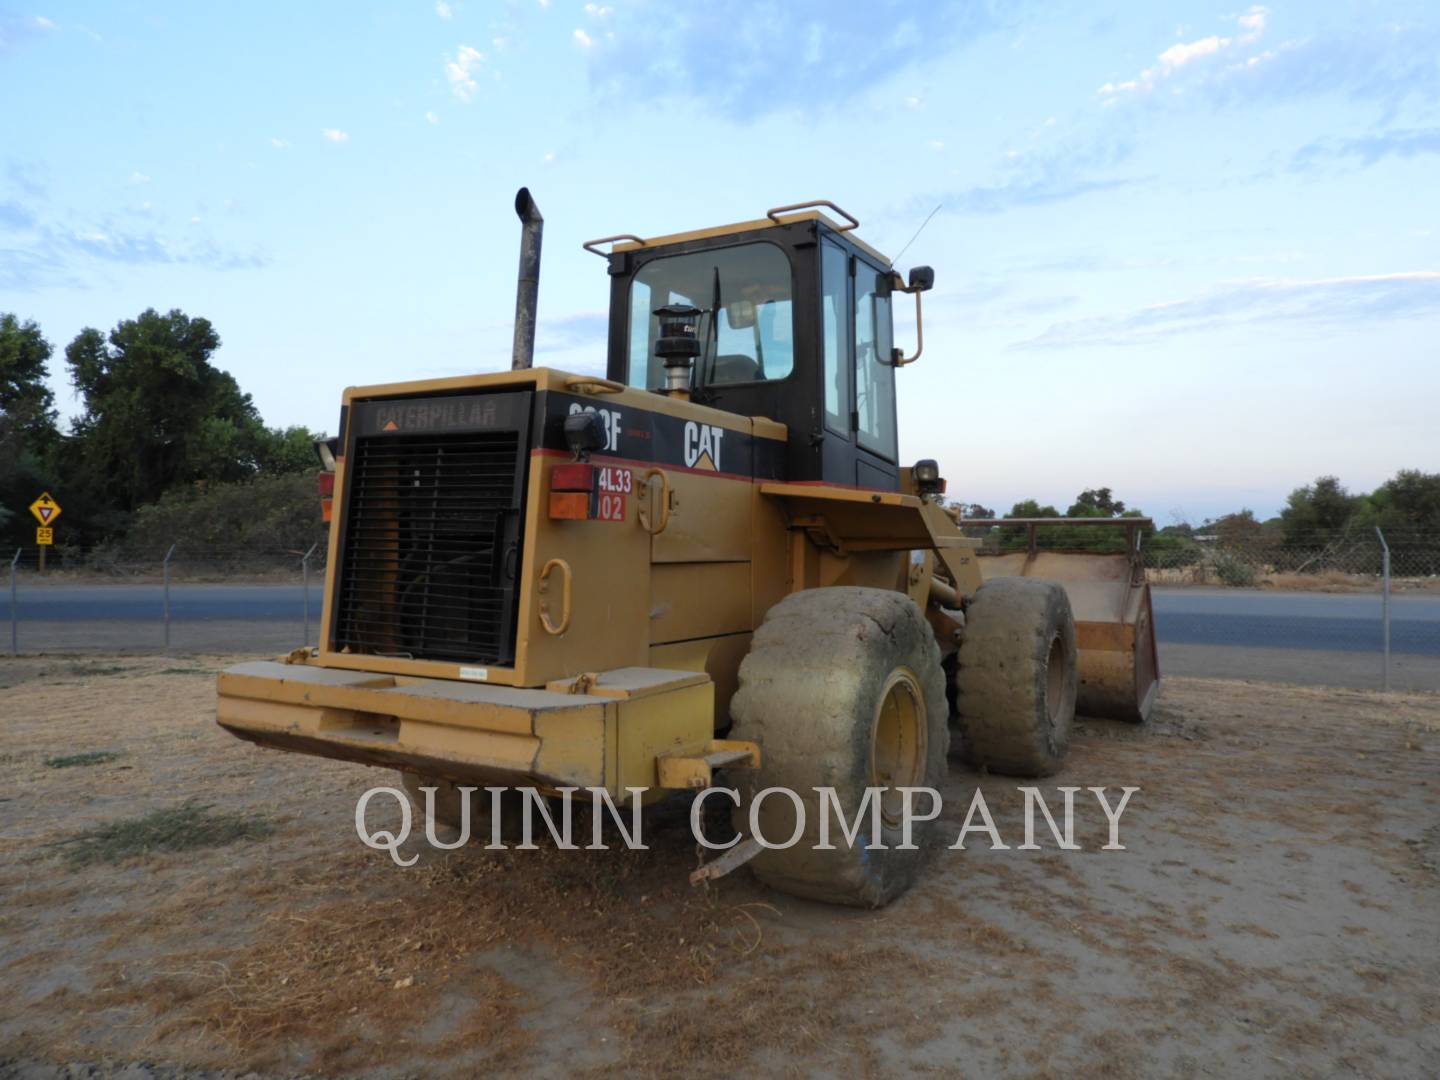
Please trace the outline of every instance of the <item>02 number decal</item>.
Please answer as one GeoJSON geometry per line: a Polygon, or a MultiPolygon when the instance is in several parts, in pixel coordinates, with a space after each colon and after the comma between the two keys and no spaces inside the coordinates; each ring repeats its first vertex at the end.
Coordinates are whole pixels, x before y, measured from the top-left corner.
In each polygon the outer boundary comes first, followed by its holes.
{"type": "Polygon", "coordinates": [[[601,492],[598,497],[597,510],[597,519],[602,521],[623,522],[626,517],[626,496],[622,493],[615,493],[601,492]]]}

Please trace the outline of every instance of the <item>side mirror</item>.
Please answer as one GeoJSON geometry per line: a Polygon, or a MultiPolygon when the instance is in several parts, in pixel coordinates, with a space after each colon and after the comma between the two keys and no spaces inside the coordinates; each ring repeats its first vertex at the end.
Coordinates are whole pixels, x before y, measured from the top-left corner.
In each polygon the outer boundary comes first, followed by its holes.
{"type": "MultiPolygon", "coordinates": [[[[916,311],[916,349],[913,355],[906,357],[902,348],[892,348],[891,365],[898,368],[918,360],[923,350],[923,324],[920,294],[933,288],[934,282],[934,270],[928,266],[915,266],[909,271],[908,284],[903,291],[915,295],[916,311]]],[[[897,274],[892,280],[898,288],[899,279],[897,274]]]]}
{"type": "Polygon", "coordinates": [[[932,268],[928,266],[917,266],[910,269],[908,277],[908,292],[921,292],[928,291],[933,288],[935,276],[932,268]]]}

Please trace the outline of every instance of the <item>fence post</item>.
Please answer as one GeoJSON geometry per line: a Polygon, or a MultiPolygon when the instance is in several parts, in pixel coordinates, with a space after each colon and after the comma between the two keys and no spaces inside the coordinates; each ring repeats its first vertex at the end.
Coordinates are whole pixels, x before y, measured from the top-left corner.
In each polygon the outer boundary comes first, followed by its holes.
{"type": "Polygon", "coordinates": [[[170,564],[176,545],[172,543],[163,561],[163,597],[164,619],[164,651],[168,655],[170,648],[170,623],[171,619],[170,596],[170,564]]]}
{"type": "Polygon", "coordinates": [[[10,604],[11,626],[11,649],[12,655],[18,656],[18,612],[17,589],[17,566],[24,548],[17,548],[10,565],[10,604]]]}
{"type": "Polygon", "coordinates": [[[1379,526],[1376,526],[1376,533],[1382,548],[1382,625],[1383,647],[1383,688],[1385,692],[1391,691],[1391,637],[1390,614],[1390,581],[1391,561],[1390,550],[1379,526]]]}
{"type": "Polygon", "coordinates": [[[303,646],[309,648],[309,561],[318,547],[318,541],[306,552],[302,558],[303,599],[304,629],[303,646]]]}

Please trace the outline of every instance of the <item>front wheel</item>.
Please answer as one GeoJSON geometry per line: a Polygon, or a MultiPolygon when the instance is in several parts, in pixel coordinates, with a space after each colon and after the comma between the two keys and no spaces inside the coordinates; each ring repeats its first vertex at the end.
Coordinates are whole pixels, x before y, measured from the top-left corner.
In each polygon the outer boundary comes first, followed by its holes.
{"type": "Polygon", "coordinates": [[[1075,712],[1078,676],[1076,631],[1068,595],[1057,583],[1025,578],[995,578],[982,585],[966,609],[966,621],[955,672],[957,741],[961,754],[972,763],[998,773],[1023,777],[1047,776],[1059,770],[1066,755],[1075,712]]]}

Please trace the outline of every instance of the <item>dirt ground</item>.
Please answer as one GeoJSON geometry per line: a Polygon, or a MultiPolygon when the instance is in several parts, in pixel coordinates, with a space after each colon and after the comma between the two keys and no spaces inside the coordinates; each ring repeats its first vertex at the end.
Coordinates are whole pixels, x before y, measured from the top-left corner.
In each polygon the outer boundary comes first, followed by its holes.
{"type": "MultiPolygon", "coordinates": [[[[360,844],[353,829],[356,798],[390,774],[249,747],[213,725],[213,676],[221,659],[82,658],[0,660],[0,1075],[170,1077],[319,1074],[369,1075],[768,1073],[1050,1077],[1435,1075],[1440,1049],[1440,698],[1171,678],[1150,726],[1084,723],[1065,771],[1040,786],[1056,807],[1059,786],[1139,786],[1120,824],[1125,851],[1102,851],[1106,822],[1090,798],[1076,802],[1078,852],[1060,852],[1041,822],[1038,851],[940,849],[913,892],[880,913],[833,909],[769,893],[743,870],[703,892],[685,883],[697,860],[682,804],[657,807],[648,818],[649,851],[428,851],[408,870],[360,844]],[[78,866],[65,856],[76,833],[193,799],[273,825],[270,835],[211,848],[78,866]],[[45,761],[95,750],[118,756],[61,769],[45,761]]],[[[978,785],[1010,845],[1023,840],[1023,800],[1012,783],[955,765],[940,830],[950,844],[978,785]]]]}

